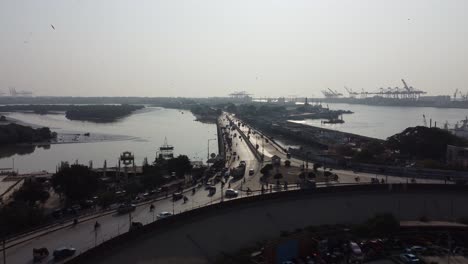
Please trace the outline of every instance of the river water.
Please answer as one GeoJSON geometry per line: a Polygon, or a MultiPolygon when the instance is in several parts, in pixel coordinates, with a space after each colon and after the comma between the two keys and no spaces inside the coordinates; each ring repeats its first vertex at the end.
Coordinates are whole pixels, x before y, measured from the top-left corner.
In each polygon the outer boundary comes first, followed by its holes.
{"type": "MultiPolygon", "coordinates": [[[[381,139],[385,139],[390,136],[403,131],[405,128],[424,124],[423,115],[425,115],[428,127],[431,119],[433,123],[436,122],[438,127],[442,127],[447,121],[452,128],[456,122],[465,118],[468,114],[468,109],[443,108],[421,107],[403,107],[375,106],[351,104],[332,104],[328,104],[330,109],[335,110],[341,109],[344,110],[351,110],[355,114],[347,114],[343,115],[344,124],[321,124],[321,120],[312,120],[310,119],[297,122],[319,127],[357,134],[381,139]]],[[[322,106],[326,107],[326,103],[322,106]]]]}
{"type": "MultiPolygon", "coordinates": [[[[43,148],[23,150],[19,149],[12,152],[23,152],[23,155],[17,153],[0,159],[0,168],[10,168],[14,166],[21,173],[35,172],[43,170],[54,172],[57,165],[62,161],[73,163],[77,160],[82,164],[87,164],[92,159],[94,167],[102,167],[105,159],[108,167],[116,166],[120,154],[125,151],[134,152],[136,165],[141,165],[146,156],[149,162],[153,161],[159,148],[163,144],[166,137],[169,144],[174,146],[174,155],[185,154],[192,160],[206,161],[208,140],[216,138],[216,125],[198,122],[190,112],[171,109],[148,107],[114,123],[96,123],[81,121],[73,121],[66,119],[63,114],[54,114],[42,115],[22,113],[10,113],[6,116],[31,124],[50,127],[52,131],[60,133],[85,133],[98,134],[105,138],[114,138],[119,140],[94,142],[90,143],[75,143],[53,144],[43,148]]],[[[210,153],[217,153],[217,142],[214,140],[210,142],[210,153]]]]}
{"type": "MultiPolygon", "coordinates": [[[[44,148],[34,148],[30,147],[10,149],[11,154],[4,154],[5,150],[0,149],[0,154],[5,158],[0,158],[0,168],[12,168],[14,159],[15,168],[21,173],[34,172],[44,170],[53,172],[60,161],[77,162],[88,165],[89,159],[93,161],[94,167],[101,167],[106,159],[109,167],[117,164],[120,153],[127,150],[134,153],[136,165],[140,165],[146,156],[150,162],[155,158],[156,152],[163,143],[166,136],[169,144],[175,147],[174,154],[186,154],[192,160],[207,160],[207,140],[216,138],[216,126],[212,124],[206,124],[195,121],[195,117],[188,111],[150,107],[135,113],[128,117],[113,123],[97,123],[67,120],[63,114],[40,115],[21,113],[11,113],[7,115],[26,123],[49,127],[59,133],[82,133],[90,132],[91,136],[100,135],[96,138],[113,138],[118,140],[83,143],[53,144],[44,148]]],[[[421,107],[395,107],[348,104],[328,104],[331,109],[352,110],[354,114],[343,114],[344,124],[321,124],[321,120],[311,120],[297,121],[310,125],[383,139],[400,132],[409,126],[423,125],[423,113],[429,126],[430,118],[441,128],[447,120],[451,127],[457,122],[465,118],[468,114],[468,110],[421,107]]],[[[217,152],[217,144],[214,139],[210,144],[210,153],[217,152]]]]}

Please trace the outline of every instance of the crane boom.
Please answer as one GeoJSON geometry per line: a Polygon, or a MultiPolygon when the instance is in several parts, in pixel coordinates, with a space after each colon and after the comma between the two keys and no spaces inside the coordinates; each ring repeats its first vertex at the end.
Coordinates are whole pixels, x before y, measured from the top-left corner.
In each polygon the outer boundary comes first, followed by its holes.
{"type": "Polygon", "coordinates": [[[401,79],[404,85],[404,88],[408,91],[410,91],[410,89],[406,83],[404,79],[401,79]]]}
{"type": "Polygon", "coordinates": [[[327,88],[333,95],[337,95],[335,91],[334,91],[329,88],[327,88]]]}
{"type": "Polygon", "coordinates": [[[457,88],[454,93],[453,96],[454,101],[455,100],[457,96],[459,89],[457,88]]]}

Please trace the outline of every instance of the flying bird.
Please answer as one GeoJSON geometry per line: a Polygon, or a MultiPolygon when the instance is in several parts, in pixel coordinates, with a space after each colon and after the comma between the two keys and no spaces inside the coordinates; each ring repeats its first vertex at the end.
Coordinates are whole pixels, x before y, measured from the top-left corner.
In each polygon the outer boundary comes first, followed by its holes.
{"type": "Polygon", "coordinates": [[[54,25],[51,24],[52,29],[54,29],[55,31],[55,29],[54,25]]]}

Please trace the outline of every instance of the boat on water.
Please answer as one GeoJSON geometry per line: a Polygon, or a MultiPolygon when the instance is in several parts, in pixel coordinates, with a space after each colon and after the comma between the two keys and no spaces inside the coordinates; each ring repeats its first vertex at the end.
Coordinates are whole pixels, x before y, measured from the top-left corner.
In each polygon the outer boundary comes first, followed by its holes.
{"type": "Polygon", "coordinates": [[[340,119],[329,119],[331,120],[320,121],[324,124],[340,124],[344,123],[344,120],[340,119]]]}
{"type": "Polygon", "coordinates": [[[159,158],[168,159],[170,159],[174,157],[173,152],[174,148],[173,146],[168,144],[167,142],[167,138],[165,138],[164,143],[159,149],[159,158]]]}

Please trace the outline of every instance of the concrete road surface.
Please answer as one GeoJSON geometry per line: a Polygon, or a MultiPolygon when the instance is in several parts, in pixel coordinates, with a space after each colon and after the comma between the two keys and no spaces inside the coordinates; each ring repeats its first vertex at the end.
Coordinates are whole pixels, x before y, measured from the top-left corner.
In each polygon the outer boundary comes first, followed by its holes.
{"type": "MultiPolygon", "coordinates": [[[[362,183],[370,183],[372,178],[377,178],[379,181],[383,179],[389,183],[408,183],[409,179],[406,177],[391,176],[380,174],[365,173],[361,172],[358,173],[351,170],[333,170],[332,172],[337,174],[339,178],[339,183],[362,183]],[[355,181],[357,177],[359,181],[355,181]]],[[[254,129],[247,124],[243,127],[240,127],[241,131],[247,136],[249,129],[251,130],[250,139],[251,143],[255,146],[257,143],[259,146],[259,152],[265,154],[265,162],[271,161],[271,156],[276,155],[281,158],[282,161],[287,160],[287,154],[281,148],[271,141],[265,142],[267,141],[261,138],[262,132],[254,129]]],[[[428,179],[418,178],[415,183],[434,183],[438,184],[445,183],[445,180],[428,179]]],[[[296,158],[290,158],[291,165],[299,167],[304,164],[304,161],[296,158]]],[[[232,119],[239,120],[234,115],[230,115],[232,119]]],[[[309,169],[313,164],[309,161],[309,169]]],[[[450,184],[454,182],[446,182],[450,184]]]]}
{"type": "MultiPolygon", "coordinates": [[[[44,230],[39,233],[32,234],[23,238],[22,241],[29,239],[38,234],[42,236],[14,246],[13,245],[19,241],[9,241],[6,246],[12,246],[6,250],[7,263],[32,263],[32,249],[35,248],[47,247],[52,255],[53,250],[62,246],[71,246],[77,249],[77,255],[111,238],[128,231],[130,222],[140,222],[144,224],[150,223],[156,221],[158,213],[165,211],[173,213],[178,213],[195,208],[208,205],[212,203],[220,202],[222,194],[221,189],[221,182],[215,185],[217,190],[213,196],[209,196],[207,191],[204,187],[198,188],[193,196],[191,190],[185,193],[189,200],[184,204],[183,199],[173,202],[171,197],[153,202],[156,210],[150,211],[150,203],[144,204],[137,207],[135,211],[130,214],[123,214],[113,213],[101,216],[97,216],[93,219],[80,221],[76,226],[72,226],[71,222],[67,222],[60,226],[44,230]],[[94,230],[94,225],[96,221],[100,223],[100,228],[94,230]]],[[[233,146],[232,151],[237,153],[241,159],[233,159],[227,164],[231,167],[238,166],[240,161],[244,160],[247,163],[245,175],[248,175],[248,169],[254,169],[256,173],[254,176],[246,176],[246,183],[244,183],[242,179],[234,181],[229,177],[231,188],[240,190],[242,186],[247,183],[251,184],[252,188],[256,187],[260,189],[258,168],[260,168],[257,160],[243,140],[237,138],[233,140],[233,146]]],[[[51,255],[41,263],[58,263],[53,261],[51,255]]],[[[238,198],[242,198],[246,193],[240,192],[238,198]]],[[[227,183],[222,191],[225,191],[228,187],[227,183]]],[[[0,258],[0,263],[3,263],[3,258],[0,258]]],[[[232,155],[228,151],[228,157],[232,155]]],[[[237,132],[231,131],[232,135],[237,132]]]]}

